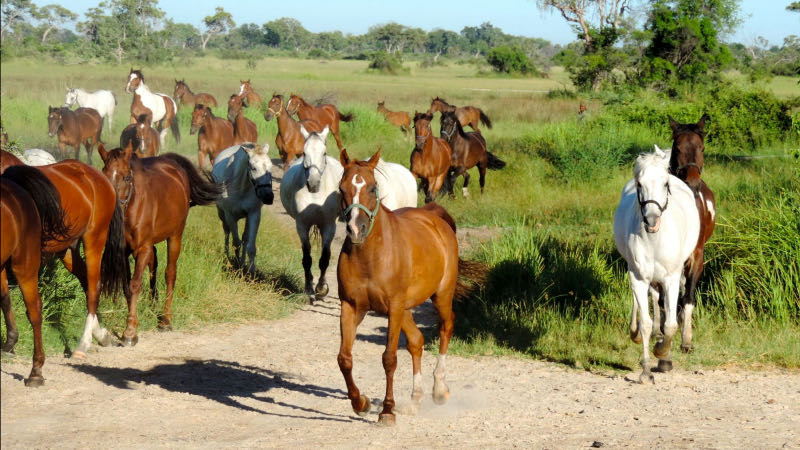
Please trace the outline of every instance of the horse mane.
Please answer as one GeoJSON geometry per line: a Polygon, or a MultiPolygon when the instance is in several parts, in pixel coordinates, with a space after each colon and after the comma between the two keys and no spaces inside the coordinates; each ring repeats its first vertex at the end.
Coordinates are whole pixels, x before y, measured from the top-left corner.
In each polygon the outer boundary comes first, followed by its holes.
{"type": "Polygon", "coordinates": [[[674,137],[684,133],[690,132],[694,133],[698,135],[702,138],[705,138],[706,133],[704,129],[698,126],[696,123],[682,124],[678,123],[674,131],[674,137]]]}
{"type": "Polygon", "coordinates": [[[138,70],[132,70],[131,74],[132,73],[136,75],[140,78],[142,83],[145,83],[145,80],[141,70],[136,69],[138,70]]]}
{"type": "Polygon", "coordinates": [[[668,172],[669,166],[669,161],[662,156],[655,153],[643,153],[638,156],[635,162],[634,173],[635,179],[639,177],[645,168],[654,166],[659,167],[668,172]]]}
{"type": "Polygon", "coordinates": [[[429,120],[429,121],[433,119],[433,115],[426,112],[416,112],[414,116],[414,122],[422,118],[429,120]]]}
{"type": "Polygon", "coordinates": [[[448,106],[452,106],[444,99],[438,96],[431,101],[433,102],[438,101],[442,103],[443,103],[448,106]]]}

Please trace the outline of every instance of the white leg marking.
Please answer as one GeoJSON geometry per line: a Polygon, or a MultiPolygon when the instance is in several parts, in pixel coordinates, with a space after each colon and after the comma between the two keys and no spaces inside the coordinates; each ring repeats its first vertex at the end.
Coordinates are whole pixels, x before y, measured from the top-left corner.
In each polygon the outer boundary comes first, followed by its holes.
{"type": "Polygon", "coordinates": [[[469,197],[469,192],[467,187],[462,187],[462,193],[464,197],[469,197]]]}
{"type": "Polygon", "coordinates": [[[92,331],[94,327],[97,320],[96,315],[88,314],[87,315],[85,323],[84,330],[80,339],[78,347],[75,349],[75,353],[81,353],[85,354],[91,346],[92,340],[92,331]]]}
{"type": "Polygon", "coordinates": [[[682,337],[682,345],[690,345],[692,340],[692,317],[694,305],[688,304],[684,305],[683,312],[682,337]]]}

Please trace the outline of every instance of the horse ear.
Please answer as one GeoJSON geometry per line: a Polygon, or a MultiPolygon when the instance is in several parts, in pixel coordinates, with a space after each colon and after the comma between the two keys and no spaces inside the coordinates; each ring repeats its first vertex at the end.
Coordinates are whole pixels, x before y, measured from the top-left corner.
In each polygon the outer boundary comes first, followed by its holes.
{"type": "Polygon", "coordinates": [[[654,146],[655,154],[663,158],[665,156],[665,152],[656,144],[654,144],[654,146]]]}
{"type": "Polygon", "coordinates": [[[305,139],[307,140],[310,135],[310,134],[305,128],[302,124],[300,127],[300,131],[304,138],[305,139]]]}
{"type": "Polygon", "coordinates": [[[369,159],[368,166],[373,170],[374,170],[378,163],[380,159],[382,150],[382,147],[379,147],[375,154],[369,159]]]}
{"type": "Polygon", "coordinates": [[[340,153],[340,162],[343,167],[347,167],[350,163],[350,159],[346,149],[344,147],[340,153]]]}
{"type": "Polygon", "coordinates": [[[697,123],[697,126],[702,133],[704,130],[705,121],[710,118],[707,113],[704,113],[697,123]]]}
{"type": "Polygon", "coordinates": [[[101,158],[101,160],[105,163],[108,157],[108,153],[104,147],[103,143],[99,141],[98,146],[98,152],[101,158]]]}
{"type": "Polygon", "coordinates": [[[673,116],[668,116],[669,122],[669,124],[674,134],[677,130],[679,125],[672,117],[673,116]]]}
{"type": "Polygon", "coordinates": [[[328,125],[326,125],[320,133],[319,133],[324,143],[326,140],[330,130],[328,125]]]}

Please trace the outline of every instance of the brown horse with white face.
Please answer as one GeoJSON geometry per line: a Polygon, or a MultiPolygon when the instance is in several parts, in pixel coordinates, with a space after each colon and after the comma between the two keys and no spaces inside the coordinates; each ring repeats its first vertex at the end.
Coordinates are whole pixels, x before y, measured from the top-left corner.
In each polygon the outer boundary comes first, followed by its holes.
{"type": "Polygon", "coordinates": [[[155,156],[159,153],[160,147],[160,141],[158,132],[151,127],[151,122],[147,114],[143,114],[138,117],[137,123],[128,125],[121,134],[120,141],[120,147],[123,149],[130,145],[135,153],[140,157],[146,157],[155,156]]]}
{"type": "Polygon", "coordinates": [[[432,102],[427,114],[432,114],[436,112],[454,112],[462,127],[470,126],[474,131],[479,132],[478,126],[480,122],[484,123],[490,130],[493,126],[488,116],[479,108],[471,106],[457,107],[448,103],[440,97],[435,97],[432,102]]]}
{"type": "Polygon", "coordinates": [[[252,86],[250,79],[246,80],[240,80],[240,87],[238,95],[243,97],[244,105],[246,107],[253,105],[258,108],[261,103],[262,99],[252,86]]]}
{"type": "Polygon", "coordinates": [[[87,160],[91,165],[91,156],[95,145],[100,141],[103,125],[102,117],[93,108],[79,108],[73,111],[65,107],[49,107],[48,117],[49,137],[58,136],[58,143],[61,159],[65,158],[66,147],[71,145],[75,150],[75,159],[79,159],[80,147],[83,143],[87,153],[87,160]]]}
{"type": "Polygon", "coordinates": [[[175,86],[173,96],[173,98],[183,106],[194,106],[199,103],[211,107],[217,107],[217,102],[213,95],[206,93],[202,93],[194,94],[184,80],[179,80],[175,79],[175,86]]]}
{"type": "Polygon", "coordinates": [[[451,112],[443,112],[441,118],[441,135],[449,144],[452,152],[451,167],[448,183],[451,193],[457,177],[463,174],[464,180],[462,192],[465,197],[469,196],[468,187],[470,176],[468,170],[473,167],[477,166],[479,171],[479,182],[482,194],[485,184],[486,169],[500,170],[507,164],[487,150],[486,141],[479,132],[465,132],[455,113],[451,112]]]}
{"type": "Polygon", "coordinates": [[[385,107],[385,101],[379,101],[377,108],[377,112],[383,114],[387,121],[393,125],[399,127],[404,134],[410,131],[411,123],[411,117],[407,112],[401,111],[391,111],[385,107]]]}
{"type": "MultiPolygon", "coordinates": [[[[124,233],[127,253],[133,255],[135,262],[133,277],[125,291],[129,312],[126,328],[122,336],[124,345],[135,345],[138,341],[137,331],[138,325],[137,304],[142,285],[144,267],[149,266],[151,271],[151,290],[155,296],[155,275],[157,268],[157,258],[154,245],[166,240],[168,256],[165,273],[166,283],[166,299],[163,311],[159,317],[159,328],[171,330],[172,312],[171,307],[177,273],[177,262],[181,249],[182,237],[190,206],[213,204],[221,194],[221,186],[202,176],[185,157],[172,153],[156,157],[138,159],[129,148],[106,151],[101,144],[98,150],[104,162],[103,173],[114,186],[117,198],[124,209],[124,233]]],[[[126,256],[125,269],[129,271],[126,256]]]]}
{"type": "Polygon", "coordinates": [[[211,109],[198,103],[193,111],[190,134],[198,133],[198,166],[202,169],[205,165],[205,163],[208,159],[212,165],[215,157],[223,150],[234,145],[234,128],[232,123],[226,119],[215,117],[211,109]]]}
{"type": "Polygon", "coordinates": [[[243,98],[235,94],[230,96],[228,104],[227,117],[229,121],[233,124],[234,134],[234,145],[247,142],[256,143],[258,139],[258,135],[257,128],[254,122],[244,116],[243,111],[243,98]]]}
{"type": "Polygon", "coordinates": [[[314,120],[323,127],[328,126],[335,139],[337,146],[340,151],[344,148],[339,134],[339,121],[350,122],[354,118],[352,114],[342,114],[333,104],[323,104],[316,107],[306,102],[301,96],[292,93],[286,107],[287,112],[292,115],[296,114],[300,120],[314,120]]]}
{"type": "Polygon", "coordinates": [[[431,126],[433,116],[429,114],[416,112],[414,118],[415,140],[415,147],[411,154],[410,169],[413,174],[421,180],[421,186],[426,194],[425,203],[433,201],[444,183],[451,163],[451,150],[449,144],[444,139],[434,136],[431,126]]]}
{"type": "Polygon", "coordinates": [[[278,132],[275,139],[276,146],[283,163],[283,168],[284,172],[287,170],[292,160],[303,154],[305,139],[300,129],[302,125],[309,133],[321,133],[324,127],[314,120],[309,119],[298,121],[293,118],[286,111],[283,105],[283,96],[279,94],[274,93],[268,104],[268,107],[264,114],[264,120],[269,121],[276,117],[278,125],[278,132]]]}
{"type": "Polygon", "coordinates": [[[374,171],[380,157],[380,150],[367,161],[350,160],[345,150],[339,155],[345,170],[339,186],[347,235],[339,258],[337,275],[341,305],[340,323],[341,339],[338,363],[345,380],[352,407],[357,414],[364,415],[370,410],[370,400],[359,392],[353,378],[352,348],[358,326],[369,310],[388,316],[388,331],[386,349],[382,356],[386,378],[386,393],[378,423],[389,425],[395,424],[393,385],[400,331],[404,332],[408,343],[407,348],[412,357],[413,377],[412,397],[417,403],[423,396],[421,365],[423,337],[412,316],[411,309],[430,298],[439,313],[439,355],[434,374],[433,400],[441,405],[450,397],[446,381],[445,357],[453,330],[452,302],[457,289],[460,261],[454,221],[441,206],[431,203],[422,208],[403,208],[393,211],[381,204],[374,171]]]}
{"type": "Polygon", "coordinates": [[[703,167],[704,141],[705,133],[704,126],[708,117],[705,113],[697,123],[679,124],[670,116],[669,121],[673,136],[673,144],[670,157],[669,168],[670,172],[688,184],[695,196],[695,200],[700,216],[700,233],[696,248],[687,261],[684,275],[686,280],[683,292],[679,299],[682,321],[682,350],[688,352],[692,350],[692,316],[696,303],[696,287],[703,270],[704,262],[704,246],[713,233],[715,226],[716,211],[714,194],[701,178],[703,167]]]}

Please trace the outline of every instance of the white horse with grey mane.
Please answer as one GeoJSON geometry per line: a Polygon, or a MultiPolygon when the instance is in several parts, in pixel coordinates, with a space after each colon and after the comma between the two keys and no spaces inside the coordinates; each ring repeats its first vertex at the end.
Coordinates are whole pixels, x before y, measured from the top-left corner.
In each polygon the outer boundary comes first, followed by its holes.
{"type": "Polygon", "coordinates": [[[79,107],[93,108],[103,117],[107,118],[108,124],[107,131],[112,132],[112,122],[115,106],[118,104],[115,96],[110,90],[98,90],[91,93],[79,88],[68,88],[65,98],[65,107],[71,107],[77,103],[79,107]]]}
{"type": "Polygon", "coordinates": [[[622,191],[620,202],[614,216],[614,235],[617,248],[627,263],[633,298],[630,326],[631,339],[643,346],[641,383],[646,379],[655,382],[649,366],[649,343],[654,324],[649,314],[648,291],[652,297],[655,310],[659,308],[659,298],[663,295],[664,315],[656,326],[661,328],[663,335],[658,337],[652,353],[659,359],[658,368],[661,372],[673,369],[670,354],[671,341],[677,329],[677,306],[685,262],[696,246],[700,230],[700,218],[691,189],[682,180],[668,173],[669,154],[656,147],[654,153],[640,155],[636,160],[633,179],[626,184],[622,191]]]}

